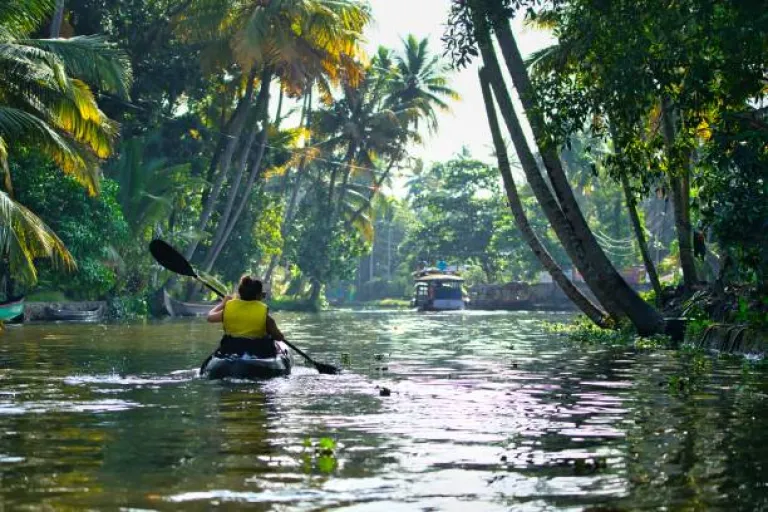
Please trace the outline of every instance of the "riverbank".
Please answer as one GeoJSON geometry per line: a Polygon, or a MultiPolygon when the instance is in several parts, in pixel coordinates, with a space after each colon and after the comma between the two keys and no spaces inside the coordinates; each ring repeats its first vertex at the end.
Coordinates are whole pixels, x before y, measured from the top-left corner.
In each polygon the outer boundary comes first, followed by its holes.
{"type": "Polygon", "coordinates": [[[623,346],[632,346],[642,349],[678,349],[685,348],[757,358],[763,358],[768,352],[768,330],[760,326],[754,326],[747,324],[730,324],[691,320],[687,321],[683,340],[678,342],[667,335],[657,335],[649,337],[640,337],[631,328],[605,329],[596,326],[584,318],[580,317],[569,323],[546,323],[543,328],[548,332],[565,336],[573,342],[588,345],[601,345],[610,347],[623,346]]]}

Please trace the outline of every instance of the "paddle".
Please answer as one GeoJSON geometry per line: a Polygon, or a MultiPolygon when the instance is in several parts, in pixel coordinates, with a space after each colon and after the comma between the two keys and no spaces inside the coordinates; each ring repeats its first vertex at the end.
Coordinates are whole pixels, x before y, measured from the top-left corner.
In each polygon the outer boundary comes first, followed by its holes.
{"type": "MultiPolygon", "coordinates": [[[[201,279],[189,262],[174,248],[162,240],[156,239],[150,242],[149,248],[151,253],[157,262],[166,269],[178,274],[194,278],[223,299],[225,294],[201,279]]],[[[337,367],[330,364],[315,361],[310,356],[287,340],[283,340],[288,346],[303,357],[317,369],[320,374],[338,374],[341,370],[337,367]]]]}

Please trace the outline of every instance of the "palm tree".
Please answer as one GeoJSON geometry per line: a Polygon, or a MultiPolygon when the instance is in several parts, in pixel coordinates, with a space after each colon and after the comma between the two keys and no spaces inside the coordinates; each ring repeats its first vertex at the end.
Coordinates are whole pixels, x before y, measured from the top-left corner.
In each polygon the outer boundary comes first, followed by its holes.
{"type": "Polygon", "coordinates": [[[642,300],[618,273],[598,243],[582,215],[569,184],[555,146],[546,138],[544,119],[534,106],[535,98],[528,74],[507,19],[494,21],[494,27],[485,17],[481,8],[474,12],[475,32],[486,68],[504,118],[526,175],[543,209],[564,247],[605,310],[615,318],[628,317],[642,335],[657,334],[663,327],[663,319],[658,311],[642,300]],[[540,147],[543,160],[553,191],[544,181],[523,132],[508,90],[505,86],[501,70],[490,36],[492,27],[499,41],[507,66],[540,147]]]}
{"type": "MultiPolygon", "coordinates": [[[[252,107],[261,113],[259,130],[266,135],[269,91],[259,95],[265,103],[251,106],[253,83],[258,75],[263,87],[268,87],[274,76],[281,78],[283,89],[290,95],[298,95],[321,76],[333,82],[343,77],[354,82],[358,80],[360,73],[354,60],[362,53],[359,46],[363,29],[370,19],[369,10],[362,2],[354,0],[307,0],[299,2],[285,0],[237,2],[229,0],[198,0],[190,14],[181,19],[179,29],[192,38],[213,40],[213,47],[219,51],[217,57],[229,70],[234,65],[243,71],[246,87],[226,130],[229,141],[217,162],[212,163],[220,169],[203,208],[197,228],[201,233],[206,229],[227,176],[235,150],[241,142],[247,119],[252,107]]],[[[186,255],[190,259],[198,244],[199,238],[187,246],[186,255]]],[[[263,139],[257,149],[262,156],[267,140],[263,139]]],[[[259,165],[250,165],[257,173],[259,165]]],[[[236,194],[238,190],[230,190],[230,194],[236,194]]]]}
{"type": "Polygon", "coordinates": [[[496,108],[488,76],[486,70],[481,70],[479,76],[488,120],[492,135],[494,147],[511,211],[516,224],[523,238],[544,268],[549,272],[553,279],[581,311],[596,324],[601,326],[606,324],[607,315],[587,297],[571,282],[543,244],[530,225],[515,184],[496,112],[496,108]]]}
{"type": "Polygon", "coordinates": [[[459,100],[459,94],[449,87],[446,75],[448,68],[442,64],[439,56],[430,53],[428,46],[428,39],[417,40],[414,35],[409,35],[403,42],[403,52],[395,56],[396,72],[392,78],[391,88],[392,92],[388,100],[388,106],[397,112],[411,110],[410,121],[414,123],[418,129],[419,120],[424,119],[428,122],[428,128],[432,131],[437,129],[436,109],[446,111],[450,109],[447,100],[459,100]]]}
{"type": "Polygon", "coordinates": [[[40,219],[12,199],[13,189],[7,164],[15,148],[33,148],[51,158],[65,171],[83,183],[92,195],[98,191],[98,161],[110,156],[117,127],[99,108],[94,95],[87,84],[91,84],[103,91],[127,98],[131,79],[131,71],[127,56],[98,36],[84,36],[63,40],[29,38],[31,34],[46,21],[54,7],[53,0],[29,0],[25,2],[3,2],[0,6],[0,171],[4,176],[4,190],[0,190],[0,223],[2,231],[0,245],[12,272],[32,282],[36,279],[33,260],[38,257],[51,257],[72,267],[74,263],[71,256],[61,242],[40,219]]]}

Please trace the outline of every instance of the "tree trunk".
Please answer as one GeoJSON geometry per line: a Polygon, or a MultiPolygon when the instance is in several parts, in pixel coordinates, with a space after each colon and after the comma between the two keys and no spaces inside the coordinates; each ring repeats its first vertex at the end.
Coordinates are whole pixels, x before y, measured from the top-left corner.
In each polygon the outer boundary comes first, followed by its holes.
{"type": "Polygon", "coordinates": [[[284,98],[284,90],[280,82],[279,94],[276,114],[275,116],[275,120],[273,124],[278,130],[282,121],[282,110],[284,98]]]}
{"type": "MultiPolygon", "coordinates": [[[[669,178],[676,230],[679,246],[679,257],[683,275],[684,285],[686,293],[691,293],[697,281],[697,277],[692,244],[692,229],[690,221],[690,197],[689,170],[685,165],[678,175],[671,174],[669,178]]],[[[661,99],[662,111],[662,131],[669,162],[674,161],[672,152],[677,130],[672,106],[669,99],[665,97],[661,99]]]]}
{"type": "Polygon", "coordinates": [[[568,278],[541,242],[529,223],[515,184],[497,116],[490,85],[489,79],[485,71],[481,70],[480,79],[489,125],[492,135],[493,143],[509,204],[516,224],[523,238],[539,261],[571,301],[591,320],[597,325],[602,326],[606,325],[607,315],[577,288],[568,278]]]}
{"type": "Polygon", "coordinates": [[[628,178],[622,174],[621,181],[632,226],[635,233],[644,264],[656,296],[656,303],[657,307],[663,306],[662,297],[662,290],[657,271],[649,251],[644,229],[639,217],[637,209],[637,201],[631,189],[628,178]]]}
{"type": "Polygon", "coordinates": [[[56,0],[56,4],[53,17],[51,22],[50,29],[50,38],[52,39],[59,38],[64,14],[65,0],[56,0]]]}
{"type": "Polygon", "coordinates": [[[346,167],[343,175],[342,182],[339,188],[339,192],[338,199],[335,206],[332,210],[331,222],[334,223],[337,219],[343,203],[346,197],[347,187],[351,174],[355,159],[355,153],[357,149],[357,142],[351,142],[344,160],[346,167]]]}
{"type": "Polygon", "coordinates": [[[371,247],[371,251],[369,257],[369,281],[373,281],[375,274],[375,236],[374,236],[371,247]]]}
{"type": "Polygon", "coordinates": [[[318,279],[312,278],[311,281],[311,290],[309,299],[309,303],[315,308],[319,309],[319,302],[320,296],[322,289],[322,285],[318,279]]]}
{"type": "Polygon", "coordinates": [[[242,134],[253,92],[253,83],[257,71],[254,67],[249,76],[245,93],[238,105],[233,116],[229,142],[221,157],[219,168],[219,173],[204,206],[197,226],[198,236],[192,240],[186,250],[184,255],[187,260],[191,260],[193,256],[214,209],[230,166],[232,158],[242,134]]]}
{"type": "Polygon", "coordinates": [[[616,305],[597,278],[597,273],[584,253],[579,241],[561,209],[547,182],[542,175],[524,134],[509,93],[504,84],[504,79],[489,36],[479,36],[478,40],[489,82],[492,87],[502,115],[516,150],[517,155],[530,186],[548,220],[570,258],[609,315],[615,317],[622,317],[622,311],[616,305]]]}
{"type": "MultiPolygon", "coordinates": [[[[269,92],[272,75],[270,70],[264,69],[261,85],[254,109],[256,114],[256,118],[250,131],[248,139],[243,148],[237,166],[237,173],[231,184],[224,210],[221,214],[211,247],[213,254],[220,252],[221,248],[226,241],[225,231],[230,223],[231,214],[237,197],[240,190],[240,186],[243,176],[248,165],[248,159],[256,136],[260,133],[264,134],[267,128],[269,100],[269,92]],[[256,121],[261,119],[261,131],[257,130],[256,121]]],[[[257,168],[263,155],[266,138],[262,135],[259,150],[257,168]]],[[[206,271],[210,271],[217,254],[206,258],[206,271]]]]}
{"type": "Polygon", "coordinates": [[[227,223],[221,239],[212,249],[210,258],[206,261],[205,266],[206,271],[210,272],[218,257],[228,241],[242,213],[250,198],[255,183],[261,175],[262,168],[261,165],[266,146],[266,130],[263,130],[259,146],[259,150],[250,171],[248,179],[240,197],[237,208],[227,223]]]}
{"type": "Polygon", "coordinates": [[[391,282],[391,267],[392,253],[391,249],[392,239],[392,218],[390,218],[388,222],[387,247],[387,278],[388,282],[391,282]]]}
{"type": "Polygon", "coordinates": [[[248,180],[240,198],[240,200],[234,214],[230,218],[220,242],[214,249],[211,260],[206,267],[209,272],[229,238],[245,207],[249,200],[254,185],[257,179],[261,174],[262,168],[261,163],[266,150],[268,127],[265,125],[261,133],[258,152],[253,162],[248,180]]]}
{"type": "MultiPolygon", "coordinates": [[[[381,175],[378,181],[374,181],[374,187],[371,195],[368,201],[370,205],[376,196],[384,181],[386,180],[395,164],[398,161],[401,154],[402,148],[398,148],[395,155],[393,155],[387,168],[381,175]]],[[[367,206],[364,204],[354,212],[350,218],[345,221],[344,226],[344,230],[349,229],[360,216],[367,206]]]]}
{"type": "MultiPolygon", "coordinates": [[[[281,225],[281,236],[284,242],[288,234],[290,226],[293,222],[295,209],[298,203],[298,198],[305,169],[307,164],[306,159],[306,155],[302,155],[296,173],[296,180],[291,193],[281,225]]],[[[299,126],[304,125],[308,134],[305,149],[311,145],[311,133],[312,95],[312,88],[310,88],[302,107],[301,116],[299,126]]],[[[274,270],[277,266],[279,259],[279,255],[273,255],[270,260],[268,267],[263,280],[265,286],[269,286],[274,270]]],[[[286,172],[286,189],[287,191],[288,172],[286,172]]]]}
{"type": "MultiPolygon", "coordinates": [[[[496,27],[497,36],[513,82],[519,93],[524,110],[528,113],[531,127],[538,144],[545,166],[562,213],[565,218],[576,243],[572,248],[576,254],[575,263],[600,302],[612,316],[627,315],[641,335],[654,334],[663,331],[664,323],[660,313],[641,298],[626,282],[616,270],[599,245],[582,214],[568,182],[555,146],[547,142],[544,119],[536,107],[534,92],[525,65],[507,19],[496,27]]],[[[497,85],[503,86],[503,81],[497,85]]]]}

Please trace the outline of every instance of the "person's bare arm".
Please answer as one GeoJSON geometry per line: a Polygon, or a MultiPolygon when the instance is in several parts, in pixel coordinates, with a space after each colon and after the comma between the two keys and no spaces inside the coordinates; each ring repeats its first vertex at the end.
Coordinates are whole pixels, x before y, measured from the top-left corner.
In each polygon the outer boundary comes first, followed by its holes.
{"type": "Polygon", "coordinates": [[[272,317],[268,315],[266,323],[268,333],[274,340],[283,341],[286,339],[279,329],[275,321],[272,317]]]}
{"type": "Polygon", "coordinates": [[[220,303],[210,310],[207,316],[207,321],[210,323],[219,323],[223,322],[223,314],[225,305],[232,297],[228,295],[224,297],[220,303]]]}

